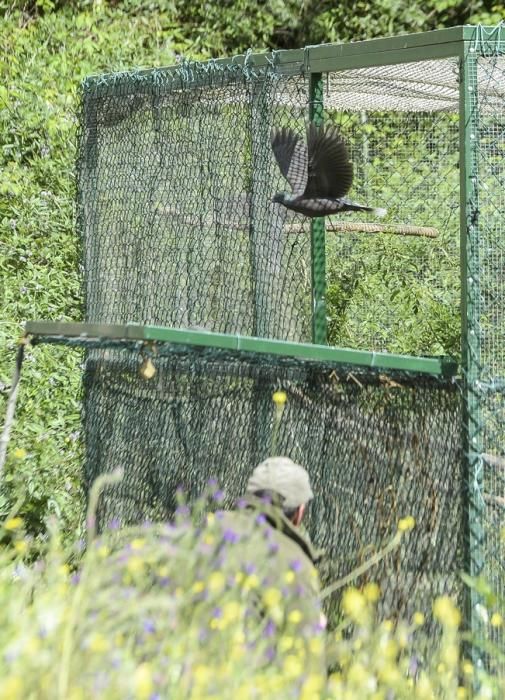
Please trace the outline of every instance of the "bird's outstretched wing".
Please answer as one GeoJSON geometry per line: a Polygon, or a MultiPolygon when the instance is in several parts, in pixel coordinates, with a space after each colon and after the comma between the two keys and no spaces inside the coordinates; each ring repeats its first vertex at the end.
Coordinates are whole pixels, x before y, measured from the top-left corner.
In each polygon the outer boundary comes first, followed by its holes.
{"type": "Polygon", "coordinates": [[[301,195],[305,191],[308,180],[308,159],[307,148],[301,137],[292,130],[286,127],[272,129],[271,136],[271,145],[280,170],[291,186],[293,195],[297,196],[301,195]]]}
{"type": "Polygon", "coordinates": [[[308,158],[308,177],[306,186],[303,193],[305,197],[330,198],[342,198],[349,190],[353,180],[353,166],[349,159],[347,148],[337,129],[333,126],[324,127],[310,124],[307,130],[308,158]]]}

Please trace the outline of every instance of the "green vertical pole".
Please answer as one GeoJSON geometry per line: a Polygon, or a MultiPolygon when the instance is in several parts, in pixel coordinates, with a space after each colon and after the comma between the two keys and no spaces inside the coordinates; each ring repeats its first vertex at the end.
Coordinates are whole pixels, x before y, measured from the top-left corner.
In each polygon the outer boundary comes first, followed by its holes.
{"type": "MultiPolygon", "coordinates": [[[[483,525],[484,513],[482,459],[482,420],[479,390],[479,382],[481,367],[480,324],[480,284],[478,166],[479,126],[477,60],[476,48],[474,42],[463,42],[460,66],[460,216],[462,361],[464,377],[463,424],[463,489],[465,548],[466,555],[465,570],[473,577],[481,576],[484,568],[484,532],[483,525]]],[[[475,634],[481,625],[476,610],[480,599],[475,590],[469,590],[466,597],[465,614],[467,625],[475,634]]],[[[474,647],[471,654],[475,657],[477,651],[474,647]]],[[[475,663],[480,664],[480,659],[474,658],[475,663]]]]}
{"type": "MultiPolygon", "coordinates": [[[[317,344],[327,344],[326,296],[326,262],[325,239],[325,217],[321,217],[311,220],[311,272],[312,294],[312,341],[317,344]]],[[[309,119],[317,126],[323,122],[323,82],[321,73],[310,73],[309,82],[309,119]]]]}

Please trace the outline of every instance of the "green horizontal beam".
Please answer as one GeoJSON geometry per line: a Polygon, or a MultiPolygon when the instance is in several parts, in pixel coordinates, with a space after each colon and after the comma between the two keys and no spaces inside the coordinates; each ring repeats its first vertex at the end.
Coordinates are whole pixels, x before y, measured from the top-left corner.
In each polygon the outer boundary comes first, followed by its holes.
{"type": "Polygon", "coordinates": [[[87,339],[96,338],[161,342],[271,355],[283,356],[317,362],[343,364],[388,370],[406,371],[448,377],[456,375],[459,365],[448,357],[433,358],[391,354],[387,353],[362,351],[309,344],[257,338],[248,336],[223,334],[206,331],[168,328],[130,324],[122,325],[71,323],[38,321],[25,323],[26,335],[44,337],[44,342],[51,342],[49,338],[76,337],[87,339]]]}
{"type": "MultiPolygon", "coordinates": [[[[466,41],[479,42],[479,51],[492,50],[498,42],[505,41],[505,28],[465,25],[439,30],[345,43],[332,43],[309,46],[300,49],[282,50],[266,53],[258,53],[190,63],[190,71],[194,71],[191,81],[196,85],[204,84],[209,81],[208,71],[213,66],[225,68],[233,65],[241,67],[247,62],[248,66],[262,68],[274,62],[279,73],[287,74],[298,73],[302,65],[307,71],[316,73],[334,70],[341,70],[455,56],[462,56],[462,43],[466,41]]],[[[85,91],[92,90],[97,94],[108,94],[111,83],[117,85],[135,80],[149,84],[151,80],[156,84],[165,79],[180,78],[181,66],[175,65],[161,68],[138,70],[90,76],[85,81],[85,91]]]]}

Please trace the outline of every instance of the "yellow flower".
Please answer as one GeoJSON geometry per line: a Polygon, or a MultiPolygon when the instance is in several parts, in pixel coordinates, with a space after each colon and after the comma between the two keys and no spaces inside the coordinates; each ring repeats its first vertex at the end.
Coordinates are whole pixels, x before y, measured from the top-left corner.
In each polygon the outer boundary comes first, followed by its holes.
{"type": "Polygon", "coordinates": [[[379,677],[381,681],[390,687],[396,685],[401,681],[402,677],[400,672],[396,665],[392,664],[387,665],[379,671],[379,677]]]}
{"type": "Polygon", "coordinates": [[[342,608],[345,614],[349,616],[355,622],[361,623],[366,619],[368,610],[366,600],[363,594],[355,588],[350,588],[346,589],[342,597],[342,608]]]}
{"type": "Polygon", "coordinates": [[[416,684],[416,693],[415,697],[421,700],[433,700],[434,696],[433,690],[431,682],[429,678],[425,672],[421,671],[421,672],[416,684]]]}
{"type": "Polygon", "coordinates": [[[20,517],[14,517],[7,520],[6,520],[4,524],[4,528],[9,531],[13,531],[22,527],[24,522],[22,518],[20,517]]]}
{"type": "Polygon", "coordinates": [[[13,675],[3,679],[0,685],[0,700],[21,700],[23,693],[23,682],[21,676],[13,675]]]}
{"type": "Polygon", "coordinates": [[[251,684],[240,685],[237,689],[234,694],[235,700],[251,700],[249,699],[255,696],[253,688],[251,684]]]}
{"type": "Polygon", "coordinates": [[[395,639],[388,638],[381,645],[381,650],[383,653],[385,658],[390,659],[395,659],[398,653],[399,648],[397,643],[395,639]]]}
{"type": "Polygon", "coordinates": [[[144,546],[145,540],[141,538],[135,538],[130,542],[131,549],[136,550],[140,550],[144,546]]]}
{"type": "Polygon", "coordinates": [[[324,645],[323,640],[319,637],[311,637],[308,643],[309,649],[312,654],[317,655],[321,654],[324,650],[324,645]]]}
{"type": "Polygon", "coordinates": [[[216,540],[215,541],[215,537],[211,534],[206,534],[204,538],[203,539],[204,544],[209,545],[209,546],[214,544],[216,540]]]}
{"type": "Polygon", "coordinates": [[[442,653],[442,659],[450,668],[454,668],[458,664],[459,658],[459,651],[457,646],[453,644],[449,644],[443,648],[442,653]]]}
{"type": "Polygon", "coordinates": [[[143,560],[139,557],[133,555],[128,561],[126,569],[129,573],[134,574],[141,572],[144,568],[144,564],[143,560]]]}
{"type": "Polygon", "coordinates": [[[216,519],[215,514],[213,513],[208,513],[207,516],[207,524],[210,525],[214,523],[216,519]]]}
{"type": "Polygon", "coordinates": [[[282,595],[280,590],[276,588],[267,588],[263,595],[263,602],[267,608],[275,607],[280,603],[282,599],[282,595]]]}
{"type": "Polygon", "coordinates": [[[295,609],[290,612],[288,616],[288,621],[293,624],[295,624],[295,625],[300,623],[302,619],[302,614],[299,610],[295,609]]]}
{"type": "Polygon", "coordinates": [[[290,570],[291,571],[287,571],[284,575],[284,581],[289,584],[294,582],[292,581],[294,581],[296,577],[294,571],[290,570]]]}
{"type": "Polygon", "coordinates": [[[494,627],[501,627],[503,624],[503,618],[501,614],[497,612],[496,612],[492,614],[490,621],[491,626],[494,627]]]}
{"type": "Polygon", "coordinates": [[[79,686],[75,686],[70,689],[69,690],[68,700],[86,700],[86,695],[84,690],[79,686]]]}
{"type": "Polygon", "coordinates": [[[302,687],[300,696],[300,700],[312,700],[313,697],[316,700],[320,699],[325,682],[325,680],[322,675],[318,674],[310,674],[307,678],[302,687]]]}
{"type": "Polygon", "coordinates": [[[93,652],[97,653],[101,653],[106,652],[109,648],[109,643],[106,637],[98,633],[96,633],[90,638],[88,648],[93,652]]]}
{"type": "Polygon", "coordinates": [[[303,673],[304,669],[304,665],[302,660],[297,656],[293,654],[289,654],[284,660],[283,665],[283,669],[286,675],[291,678],[298,677],[303,673]]]}
{"type": "Polygon", "coordinates": [[[110,551],[109,547],[105,545],[101,545],[98,549],[98,554],[100,558],[106,558],[110,552],[110,551]]]}
{"type": "Polygon", "coordinates": [[[413,516],[406,516],[408,517],[401,518],[398,523],[398,531],[404,532],[412,530],[415,526],[416,522],[413,516]]]}
{"type": "Polygon", "coordinates": [[[213,676],[212,670],[208,666],[200,664],[193,668],[192,672],[193,678],[197,686],[201,686],[206,685],[213,676]]]}
{"type": "Polygon", "coordinates": [[[381,626],[384,631],[388,633],[392,632],[394,627],[393,623],[391,620],[387,619],[382,622],[381,626]]]}
{"type": "Polygon", "coordinates": [[[242,608],[240,604],[236,601],[229,601],[224,604],[222,611],[222,618],[225,624],[233,623],[237,621],[241,616],[242,608]]]}
{"type": "Polygon", "coordinates": [[[433,611],[435,618],[445,626],[449,628],[456,628],[459,626],[461,619],[461,614],[451,599],[447,596],[440,596],[435,601],[433,605],[433,611]]]}
{"type": "Polygon", "coordinates": [[[285,391],[279,390],[272,395],[272,399],[277,406],[282,406],[286,403],[287,399],[287,395],[285,391]]]}
{"type": "Polygon", "coordinates": [[[423,625],[425,621],[425,617],[423,613],[419,611],[418,611],[414,613],[413,618],[413,623],[417,626],[421,626],[423,625]]]}
{"type": "Polygon", "coordinates": [[[364,666],[358,662],[354,662],[350,667],[347,674],[348,680],[351,685],[356,685],[363,688],[363,680],[366,676],[366,670],[364,666]]]}
{"type": "Polygon", "coordinates": [[[15,542],[14,547],[16,552],[21,555],[25,554],[28,549],[28,545],[26,541],[24,540],[19,540],[15,542]]]}
{"type": "Polygon", "coordinates": [[[151,666],[147,663],[141,663],[135,670],[133,677],[133,685],[135,693],[135,697],[139,700],[147,700],[152,695],[154,687],[151,666]]]}
{"type": "Polygon", "coordinates": [[[18,448],[14,450],[13,454],[16,459],[24,459],[27,455],[27,451],[23,448],[18,448]]]}
{"type": "Polygon", "coordinates": [[[197,581],[193,584],[192,588],[192,592],[196,593],[200,593],[201,592],[205,589],[205,585],[203,581],[197,581]]]}
{"type": "Polygon", "coordinates": [[[380,589],[377,583],[371,582],[365,585],[363,589],[363,594],[368,602],[376,602],[380,597],[380,589]]]}
{"type": "Polygon", "coordinates": [[[462,686],[459,686],[456,692],[456,696],[457,700],[464,700],[468,697],[466,688],[462,686]]]}
{"type": "Polygon", "coordinates": [[[294,640],[292,637],[286,636],[285,635],[280,638],[279,643],[279,648],[281,652],[284,652],[290,649],[294,646],[294,640]]]}
{"type": "Polygon", "coordinates": [[[244,581],[243,584],[243,589],[248,590],[256,588],[259,586],[259,578],[254,574],[250,574],[252,575],[247,576],[244,581]]]}
{"type": "Polygon", "coordinates": [[[473,673],[473,664],[467,659],[462,662],[461,666],[462,670],[465,675],[472,675],[473,673]]]}
{"type": "Polygon", "coordinates": [[[35,654],[39,651],[41,646],[41,640],[37,637],[29,637],[25,645],[25,651],[29,656],[33,656],[35,654]]]}
{"type": "Polygon", "coordinates": [[[214,593],[219,592],[224,588],[226,580],[224,574],[220,571],[216,571],[211,573],[208,580],[208,588],[210,592],[214,593]]]}

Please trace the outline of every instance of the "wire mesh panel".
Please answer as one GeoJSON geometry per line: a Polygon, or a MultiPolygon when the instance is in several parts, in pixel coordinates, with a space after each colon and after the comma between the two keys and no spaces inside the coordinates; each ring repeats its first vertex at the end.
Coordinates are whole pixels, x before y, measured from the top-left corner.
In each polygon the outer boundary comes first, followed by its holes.
{"type": "Polygon", "coordinates": [[[99,501],[98,519],[100,529],[113,521],[123,524],[170,518],[177,507],[176,492],[179,486],[192,498],[202,492],[211,478],[217,478],[225,491],[224,507],[229,507],[244,491],[248,477],[255,465],[272,453],[284,454],[308,467],[315,495],[306,525],[314,542],[327,550],[322,576],[327,583],[347,574],[391,538],[401,517],[412,515],[418,525],[398,550],[367,574],[381,585],[383,614],[409,615],[419,608],[429,615],[434,594],[445,592],[460,595],[459,573],[463,556],[461,492],[453,486],[461,480],[460,392],[455,381],[413,372],[389,371],[258,353],[164,343],[151,344],[125,340],[52,338],[48,341],[87,349],[84,382],[85,485],[88,490],[96,477],[119,467],[125,471],[121,483],[106,490],[99,501]],[[280,416],[271,396],[279,388],[287,393],[287,402],[280,416]],[[156,370],[149,380],[141,370],[148,357],[156,370]]]}
{"type": "MultiPolygon", "coordinates": [[[[459,303],[459,168],[458,65],[456,59],[422,61],[329,73],[322,77],[326,86],[324,93],[325,120],[337,123],[348,144],[354,167],[353,199],[360,203],[387,208],[388,214],[380,222],[386,229],[375,233],[345,231],[332,232],[329,223],[327,237],[329,341],[336,345],[417,354],[459,354],[460,334],[459,303]],[[419,230],[417,235],[401,235],[409,226],[419,230]]],[[[366,223],[378,221],[365,212],[349,214],[347,220],[366,223]]]]}
{"type": "MultiPolygon", "coordinates": [[[[270,201],[276,191],[289,189],[277,166],[270,145],[271,127],[287,126],[305,137],[306,124],[315,114],[309,67],[301,61],[285,72],[274,61],[262,69],[216,62],[185,64],[171,71],[151,71],[92,79],[84,83],[79,176],[79,223],[83,240],[87,321],[115,323],[138,322],[303,341],[311,339],[312,297],[310,221],[270,201]]],[[[325,122],[338,124],[354,162],[353,200],[387,208],[386,232],[366,233],[366,226],[378,220],[368,214],[348,213],[327,222],[327,309],[330,344],[417,354],[459,354],[458,147],[457,64],[454,58],[323,74],[322,100],[326,111],[317,113],[325,122]],[[390,232],[408,226],[433,232],[429,235],[401,236],[390,232]],[[331,231],[341,221],[357,225],[358,231],[331,231]]]]}
{"type": "Polygon", "coordinates": [[[79,224],[82,238],[85,275],[86,319],[91,322],[138,322],[296,340],[308,339],[310,326],[309,246],[306,238],[286,238],[282,229],[283,211],[271,203],[273,182],[280,179],[270,151],[269,136],[277,77],[270,71],[252,73],[243,67],[212,63],[184,65],[172,72],[152,71],[90,80],[84,83],[79,175],[79,224]]]}
{"type": "MultiPolygon", "coordinates": [[[[466,62],[468,88],[474,88],[468,96],[469,136],[474,147],[469,176],[477,187],[469,187],[467,218],[469,234],[468,265],[469,334],[468,355],[469,390],[470,461],[474,476],[472,486],[473,521],[471,525],[474,538],[474,568],[476,573],[482,574],[499,596],[505,597],[505,362],[505,278],[503,273],[505,260],[504,188],[505,184],[505,41],[499,39],[499,32],[495,30],[489,35],[496,43],[481,43],[482,34],[478,32],[466,62]]],[[[503,632],[492,628],[490,635],[503,644],[503,632]]]]}

